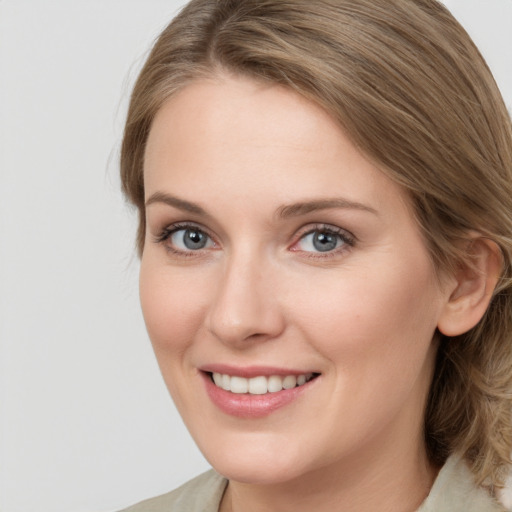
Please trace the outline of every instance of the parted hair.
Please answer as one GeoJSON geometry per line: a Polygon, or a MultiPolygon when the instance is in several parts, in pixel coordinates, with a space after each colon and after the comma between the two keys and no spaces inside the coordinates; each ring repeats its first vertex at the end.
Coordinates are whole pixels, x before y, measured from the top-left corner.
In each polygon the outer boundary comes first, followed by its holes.
{"type": "Polygon", "coordinates": [[[146,141],[155,115],[165,100],[192,81],[226,72],[286,86],[324,108],[339,124],[353,143],[387,175],[405,189],[413,202],[415,216],[437,272],[453,272],[471,258],[462,242],[474,231],[498,244],[503,256],[502,273],[488,309],[478,325],[465,334],[453,338],[439,334],[439,348],[424,420],[425,443],[431,462],[441,465],[452,452],[465,458],[478,483],[493,490],[502,486],[511,461],[512,441],[512,129],[510,117],[491,72],[470,37],[442,4],[433,0],[192,0],[159,36],[137,80],[131,98],[121,151],[121,175],[124,194],[139,209],[138,245],[139,255],[144,250],[145,224],[143,165],[146,141]]]}

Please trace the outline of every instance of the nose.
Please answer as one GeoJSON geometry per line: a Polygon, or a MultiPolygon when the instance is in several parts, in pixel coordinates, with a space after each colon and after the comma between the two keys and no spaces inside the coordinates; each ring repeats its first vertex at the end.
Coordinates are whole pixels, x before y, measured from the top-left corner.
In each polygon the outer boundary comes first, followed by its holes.
{"type": "Polygon", "coordinates": [[[284,329],[285,322],[277,296],[276,269],[269,264],[255,257],[240,257],[232,257],[230,261],[225,263],[224,270],[217,282],[217,289],[206,317],[206,325],[211,334],[223,343],[235,346],[246,347],[248,341],[265,340],[276,338],[284,329]]]}

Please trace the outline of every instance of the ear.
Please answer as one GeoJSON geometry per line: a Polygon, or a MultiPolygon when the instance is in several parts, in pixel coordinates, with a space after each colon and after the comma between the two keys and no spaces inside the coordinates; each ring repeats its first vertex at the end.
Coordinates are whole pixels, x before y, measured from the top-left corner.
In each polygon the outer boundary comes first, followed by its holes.
{"type": "Polygon", "coordinates": [[[467,243],[467,259],[458,270],[450,287],[448,300],[441,313],[437,326],[439,331],[446,336],[455,336],[460,335],[475,327],[484,315],[488,307],[501,272],[502,264],[502,257],[500,249],[496,243],[479,235],[473,235],[467,243]]]}

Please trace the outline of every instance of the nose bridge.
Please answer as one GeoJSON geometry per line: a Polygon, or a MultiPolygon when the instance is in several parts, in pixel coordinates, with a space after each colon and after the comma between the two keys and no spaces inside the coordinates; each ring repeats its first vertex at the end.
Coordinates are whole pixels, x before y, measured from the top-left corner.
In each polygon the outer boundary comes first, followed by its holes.
{"type": "Polygon", "coordinates": [[[272,268],[262,254],[247,247],[233,252],[225,259],[222,274],[218,280],[217,289],[208,314],[207,323],[210,332],[220,340],[226,343],[237,343],[252,339],[267,339],[277,336],[283,327],[283,323],[276,299],[272,268]]]}

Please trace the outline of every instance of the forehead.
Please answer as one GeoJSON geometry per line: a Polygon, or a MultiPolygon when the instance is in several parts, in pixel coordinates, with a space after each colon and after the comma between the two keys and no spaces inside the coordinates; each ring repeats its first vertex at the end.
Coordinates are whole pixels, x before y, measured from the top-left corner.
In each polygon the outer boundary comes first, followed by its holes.
{"type": "Polygon", "coordinates": [[[153,123],[147,146],[146,158],[156,144],[162,149],[172,149],[170,143],[174,141],[187,139],[187,149],[195,144],[205,144],[206,139],[220,148],[232,151],[238,146],[242,147],[249,144],[266,148],[283,144],[287,144],[305,152],[313,148],[318,150],[318,145],[323,139],[325,148],[331,142],[328,133],[336,137],[340,129],[334,120],[328,114],[313,103],[290,89],[276,84],[264,83],[244,77],[235,77],[228,75],[217,75],[207,79],[197,80],[182,89],[165,102],[158,112],[153,123]],[[311,137],[318,128],[322,128],[322,137],[311,137]]]}
{"type": "Polygon", "coordinates": [[[236,196],[278,196],[283,203],[306,196],[348,195],[351,200],[370,200],[377,206],[381,203],[386,191],[396,200],[403,201],[407,196],[353,145],[335,120],[325,111],[314,103],[285,87],[260,83],[246,78],[221,76],[194,82],[166,101],[156,116],[147,142],[145,160],[145,183],[146,197],[160,190],[194,196],[194,200],[224,199],[236,196]]]}

